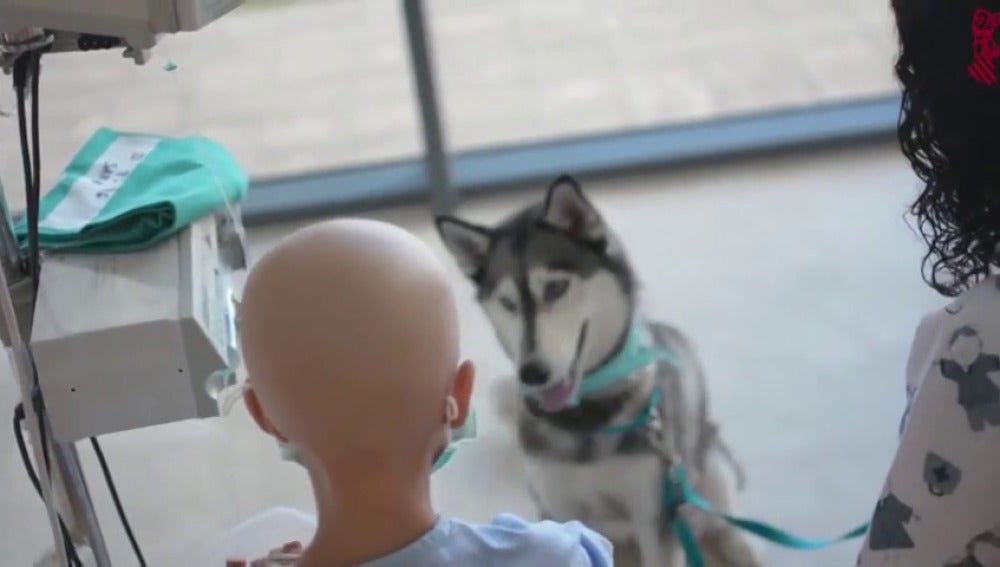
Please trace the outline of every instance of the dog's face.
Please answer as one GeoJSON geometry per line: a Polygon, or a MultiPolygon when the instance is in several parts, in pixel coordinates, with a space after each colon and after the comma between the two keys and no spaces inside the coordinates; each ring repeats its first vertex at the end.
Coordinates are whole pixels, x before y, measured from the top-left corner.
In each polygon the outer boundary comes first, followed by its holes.
{"type": "Polygon", "coordinates": [[[537,392],[544,408],[553,412],[564,408],[575,394],[581,376],[613,353],[630,323],[634,302],[633,277],[612,233],[573,179],[563,176],[550,187],[543,203],[527,209],[493,228],[479,226],[451,217],[440,217],[437,223],[442,239],[464,273],[476,284],[478,299],[508,356],[516,363],[522,387],[537,392]]]}

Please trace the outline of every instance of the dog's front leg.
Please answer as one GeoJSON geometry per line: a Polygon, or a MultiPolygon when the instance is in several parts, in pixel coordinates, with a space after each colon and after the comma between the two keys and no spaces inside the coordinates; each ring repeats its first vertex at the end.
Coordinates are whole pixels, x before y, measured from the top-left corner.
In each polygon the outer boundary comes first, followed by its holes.
{"type": "Polygon", "coordinates": [[[632,479],[634,490],[630,490],[628,506],[635,543],[638,549],[641,567],[673,567],[673,563],[667,563],[667,556],[664,552],[662,536],[663,532],[663,517],[660,475],[662,474],[659,460],[654,458],[640,464],[637,462],[633,471],[636,476],[632,479]]]}
{"type": "Polygon", "coordinates": [[[639,551],[641,567],[674,567],[665,563],[665,557],[660,536],[659,517],[646,517],[642,518],[637,517],[633,519],[633,528],[635,532],[635,540],[639,551]]]}

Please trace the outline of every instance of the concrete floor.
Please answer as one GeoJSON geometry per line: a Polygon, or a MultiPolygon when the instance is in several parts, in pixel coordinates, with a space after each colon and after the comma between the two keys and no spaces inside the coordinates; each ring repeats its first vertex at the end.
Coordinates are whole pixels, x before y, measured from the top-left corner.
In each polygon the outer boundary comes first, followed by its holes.
{"type": "MultiPolygon", "coordinates": [[[[915,189],[915,180],[893,146],[883,145],[708,166],[676,173],[585,183],[585,187],[621,235],[642,278],[647,314],[677,323],[695,339],[707,365],[715,409],[724,431],[747,466],[752,481],[744,499],[744,512],[808,535],[833,535],[864,520],[870,512],[893,447],[903,399],[903,365],[912,333],[920,314],[942,303],[919,279],[921,247],[901,216],[915,189]]],[[[152,565],[171,565],[176,552],[212,538],[251,515],[272,506],[311,507],[311,493],[301,470],[278,460],[275,446],[255,430],[241,406],[229,417],[153,428],[106,437],[104,445],[130,517],[152,565]]],[[[510,434],[499,426],[484,397],[491,380],[511,370],[472,300],[471,288],[454,272],[461,299],[464,353],[478,363],[481,379],[476,400],[481,409],[481,440],[467,447],[435,479],[435,500],[441,512],[482,521],[503,510],[531,516],[510,434]]],[[[4,565],[30,565],[49,542],[43,508],[31,491],[9,434],[0,434],[0,517],[0,556],[4,565]]],[[[103,525],[118,565],[133,563],[89,447],[81,448],[103,525]]],[[[850,543],[821,553],[784,552],[768,548],[768,565],[830,567],[852,564],[856,543],[850,543]]],[[[493,220],[542,193],[503,196],[469,202],[460,212],[480,222],[493,220]]],[[[379,211],[370,216],[406,226],[441,250],[424,208],[379,211]]],[[[250,236],[257,255],[295,225],[256,229],[250,236]]],[[[0,376],[0,408],[14,406],[16,394],[12,378],[0,376]]]]}

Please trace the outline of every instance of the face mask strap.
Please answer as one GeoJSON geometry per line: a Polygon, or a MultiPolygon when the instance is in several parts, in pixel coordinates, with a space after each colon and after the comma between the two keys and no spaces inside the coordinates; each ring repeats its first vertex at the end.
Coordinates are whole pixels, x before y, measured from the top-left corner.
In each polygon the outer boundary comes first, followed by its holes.
{"type": "Polygon", "coordinates": [[[282,442],[278,441],[277,444],[279,448],[280,455],[282,460],[296,463],[304,466],[300,455],[296,446],[290,443],[282,442]]]}
{"type": "Polygon", "coordinates": [[[245,394],[250,387],[250,383],[245,380],[228,386],[223,386],[217,391],[213,395],[219,407],[220,416],[224,417],[229,415],[237,403],[242,400],[245,394]]]}
{"type": "Polygon", "coordinates": [[[458,420],[460,413],[458,402],[454,396],[449,395],[446,400],[446,418],[448,422],[447,435],[447,443],[435,460],[432,466],[432,473],[444,467],[452,459],[458,446],[463,442],[473,439],[476,435],[476,420],[474,411],[468,415],[464,424],[458,428],[454,428],[452,424],[458,420]]]}
{"type": "Polygon", "coordinates": [[[457,420],[460,413],[457,399],[452,395],[448,395],[446,401],[446,419],[449,426],[457,420]]]}

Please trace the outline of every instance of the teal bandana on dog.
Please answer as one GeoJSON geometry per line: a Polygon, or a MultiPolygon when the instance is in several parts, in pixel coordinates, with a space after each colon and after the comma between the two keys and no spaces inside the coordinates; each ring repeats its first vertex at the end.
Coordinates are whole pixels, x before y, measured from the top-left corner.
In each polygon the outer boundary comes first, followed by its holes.
{"type": "Polygon", "coordinates": [[[573,405],[578,405],[581,397],[598,392],[610,387],[620,380],[627,378],[637,371],[650,365],[658,360],[667,360],[674,363],[673,354],[660,347],[643,344],[642,324],[635,324],[631,329],[622,348],[617,355],[601,366],[593,370],[584,376],[574,400],[573,405]]]}
{"type": "Polygon", "coordinates": [[[636,322],[630,329],[624,343],[618,353],[602,365],[587,373],[578,380],[566,380],[555,386],[540,392],[530,388],[524,388],[525,394],[538,399],[544,408],[551,408],[555,411],[579,406],[584,397],[603,391],[616,385],[619,381],[627,379],[636,372],[660,360],[675,363],[675,357],[673,353],[659,346],[646,344],[643,335],[644,324],[636,322]]]}

